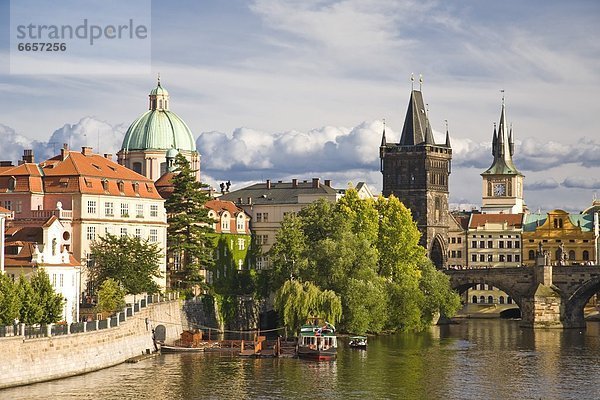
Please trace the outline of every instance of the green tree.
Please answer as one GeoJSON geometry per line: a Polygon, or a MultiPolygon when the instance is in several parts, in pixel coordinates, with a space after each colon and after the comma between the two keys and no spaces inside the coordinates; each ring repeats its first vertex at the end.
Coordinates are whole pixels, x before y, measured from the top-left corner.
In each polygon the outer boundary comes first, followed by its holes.
{"type": "Polygon", "coordinates": [[[137,237],[127,236],[118,237],[108,234],[91,243],[90,248],[94,261],[89,268],[90,278],[100,286],[108,277],[113,279],[129,294],[138,294],[143,292],[154,293],[159,291],[159,287],[154,278],[160,278],[159,262],[163,256],[158,243],[152,243],[147,240],[143,240],[137,237]]]}
{"type": "Polygon", "coordinates": [[[18,288],[11,278],[9,278],[6,274],[0,273],[0,325],[12,325],[16,317],[19,318],[20,300],[18,293],[18,288]]]}
{"type": "Polygon", "coordinates": [[[201,189],[207,186],[195,180],[195,174],[186,158],[180,152],[175,159],[176,170],[172,180],[174,191],[164,204],[168,214],[168,240],[167,245],[169,253],[178,252],[182,257],[182,269],[174,273],[172,277],[172,286],[180,288],[189,288],[202,282],[201,270],[211,268],[213,261],[213,244],[211,238],[206,234],[213,232],[212,225],[214,221],[208,214],[208,210],[203,206],[209,199],[207,192],[201,189]]]}
{"type": "Polygon", "coordinates": [[[342,305],[339,296],[334,292],[330,290],[322,290],[311,282],[307,282],[301,283],[296,280],[287,280],[275,294],[275,307],[285,327],[288,334],[294,334],[305,321],[312,317],[320,317],[335,325],[340,319],[342,315],[342,305]]]}
{"type": "Polygon", "coordinates": [[[20,322],[30,325],[40,323],[41,320],[44,313],[39,297],[28,280],[27,280],[23,274],[19,278],[17,286],[18,290],[18,294],[20,301],[20,305],[19,316],[20,322]]]}
{"type": "Polygon", "coordinates": [[[31,287],[42,309],[42,314],[38,322],[44,324],[54,323],[63,319],[62,311],[64,302],[64,299],[61,294],[55,292],[50,282],[49,276],[43,269],[39,269],[31,278],[30,281],[31,287]]]}
{"type": "Polygon", "coordinates": [[[102,313],[105,312],[112,313],[125,307],[125,299],[124,301],[125,292],[120,286],[118,282],[111,278],[107,278],[100,286],[98,293],[98,298],[97,311],[102,313]]]}

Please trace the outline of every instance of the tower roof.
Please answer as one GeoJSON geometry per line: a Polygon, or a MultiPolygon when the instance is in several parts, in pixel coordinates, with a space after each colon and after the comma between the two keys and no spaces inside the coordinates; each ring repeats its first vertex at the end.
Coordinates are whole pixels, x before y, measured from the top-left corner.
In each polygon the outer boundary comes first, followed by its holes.
{"type": "Polygon", "coordinates": [[[405,146],[423,144],[435,144],[433,133],[428,118],[421,91],[412,90],[399,145],[405,146]]]}
{"type": "Polygon", "coordinates": [[[493,164],[481,175],[522,175],[522,173],[518,171],[513,162],[512,157],[514,150],[514,145],[512,133],[512,130],[508,133],[505,111],[504,98],[502,102],[500,121],[499,122],[498,129],[494,128],[492,143],[492,154],[494,157],[493,164]]]}

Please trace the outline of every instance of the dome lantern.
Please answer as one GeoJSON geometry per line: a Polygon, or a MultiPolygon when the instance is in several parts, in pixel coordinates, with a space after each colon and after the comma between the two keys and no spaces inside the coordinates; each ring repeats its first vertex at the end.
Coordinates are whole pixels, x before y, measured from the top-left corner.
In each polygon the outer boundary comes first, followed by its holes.
{"type": "Polygon", "coordinates": [[[149,97],[149,110],[155,111],[156,110],[168,110],[169,96],[168,91],[161,86],[160,77],[159,73],[157,81],[157,87],[151,90],[149,97]]]}

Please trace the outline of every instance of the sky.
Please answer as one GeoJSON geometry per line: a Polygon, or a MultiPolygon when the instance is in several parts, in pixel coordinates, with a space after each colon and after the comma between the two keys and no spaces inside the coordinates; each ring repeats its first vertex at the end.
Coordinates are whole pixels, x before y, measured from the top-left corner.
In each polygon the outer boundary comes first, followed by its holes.
{"type": "MultiPolygon", "coordinates": [[[[76,150],[85,144],[100,152],[117,154],[127,127],[147,109],[147,96],[160,72],[162,85],[170,91],[170,110],[178,114],[193,131],[201,158],[202,180],[216,187],[223,181],[231,180],[233,190],[263,180],[330,179],[338,189],[364,180],[376,194],[383,188],[378,153],[384,118],[388,143],[399,140],[411,91],[411,74],[423,76],[422,92],[429,109],[429,119],[439,141],[443,141],[447,120],[453,152],[449,199],[453,209],[481,206],[481,173],[490,166],[493,124],[499,121],[503,89],[507,118],[515,136],[515,164],[525,176],[525,201],[531,211],[561,209],[577,213],[591,204],[596,193],[600,197],[600,100],[600,1],[568,1],[439,1],[321,0],[185,1],[151,2],[151,64],[130,55],[131,65],[144,65],[138,72],[76,74],[67,69],[61,74],[21,74],[9,71],[10,1],[0,0],[0,159],[17,161],[25,148],[34,148],[37,161],[54,155],[64,142],[76,150]]],[[[114,51],[92,61],[97,65],[109,67],[128,55],[114,51]]]]}

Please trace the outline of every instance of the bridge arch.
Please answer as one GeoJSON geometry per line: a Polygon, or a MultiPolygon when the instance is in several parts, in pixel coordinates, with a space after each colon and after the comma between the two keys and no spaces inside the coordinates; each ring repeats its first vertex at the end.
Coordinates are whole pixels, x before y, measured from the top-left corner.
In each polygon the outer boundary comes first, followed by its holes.
{"type": "Polygon", "coordinates": [[[505,284],[505,283],[500,280],[493,278],[482,279],[481,277],[471,278],[472,279],[467,278],[456,280],[452,279],[452,274],[450,279],[452,288],[456,291],[461,295],[476,285],[483,283],[493,286],[506,293],[519,308],[520,309],[522,308],[522,304],[521,297],[522,293],[505,284]]]}
{"type": "Polygon", "coordinates": [[[565,309],[565,314],[564,318],[573,321],[579,321],[585,326],[584,307],[593,296],[600,291],[600,277],[594,277],[584,282],[573,292],[569,298],[564,299],[566,302],[564,309],[565,309]]]}

